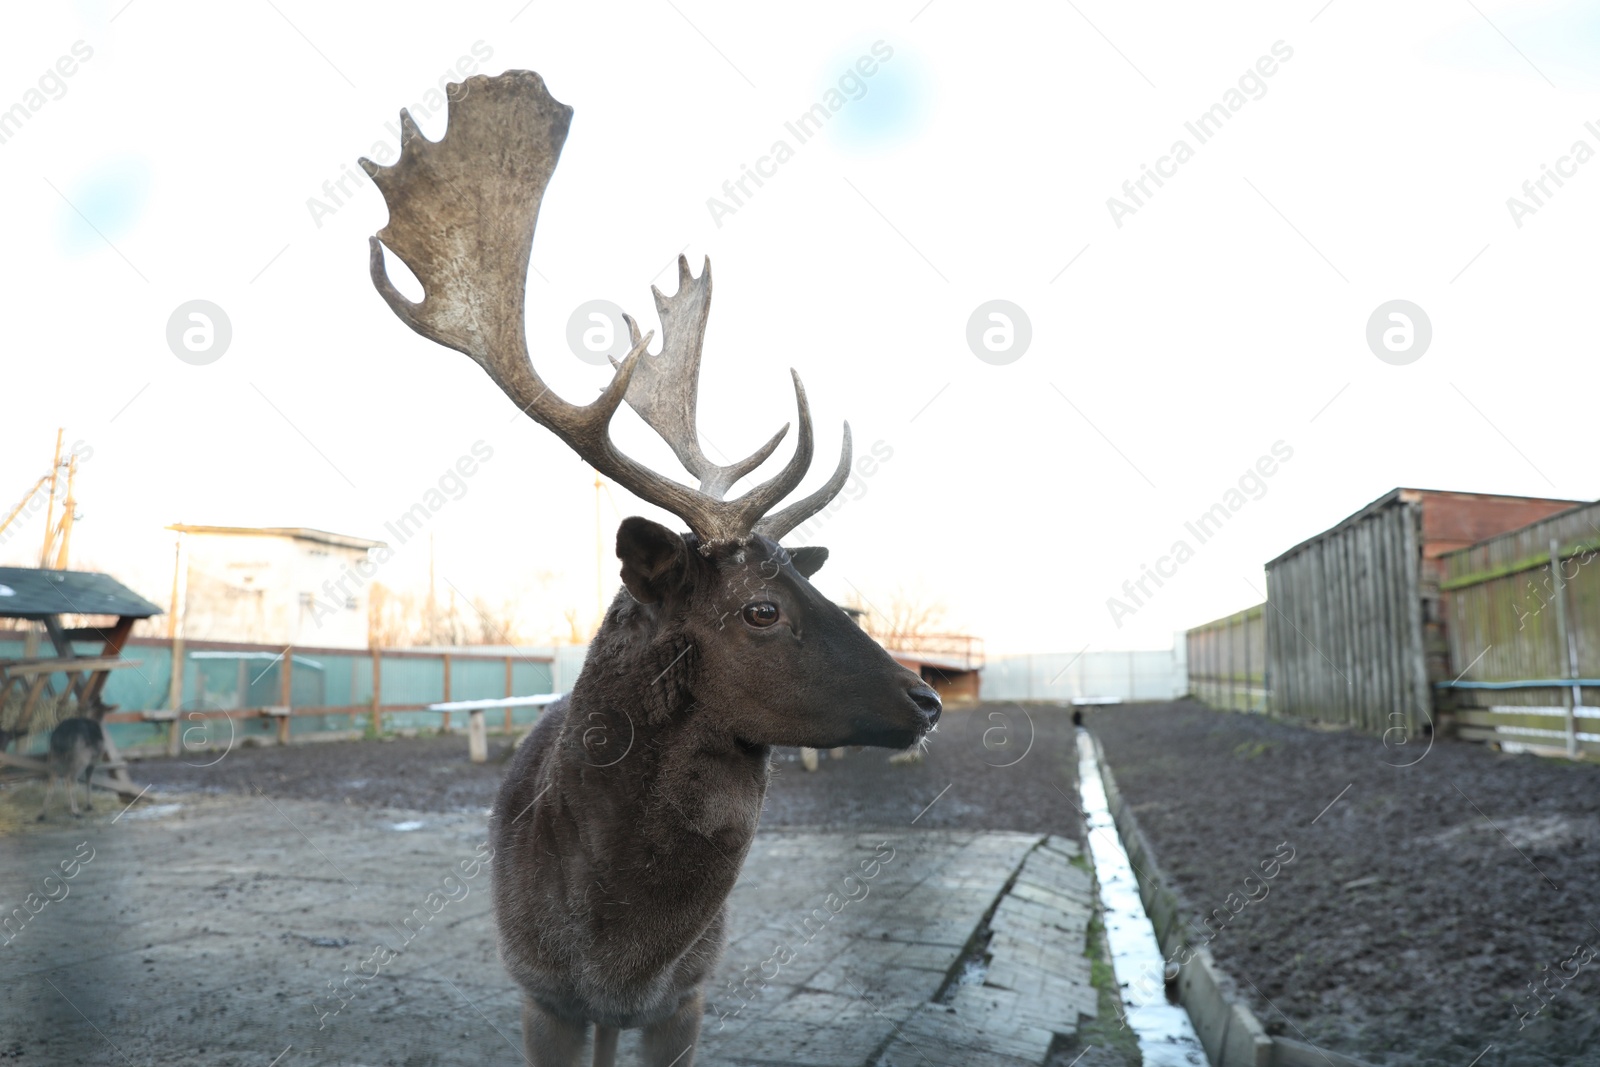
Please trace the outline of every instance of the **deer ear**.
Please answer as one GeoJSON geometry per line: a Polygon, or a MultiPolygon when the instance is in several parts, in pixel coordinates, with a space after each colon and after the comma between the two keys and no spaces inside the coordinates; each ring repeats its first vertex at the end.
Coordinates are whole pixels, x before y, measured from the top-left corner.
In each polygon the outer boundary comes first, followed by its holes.
{"type": "Polygon", "coordinates": [[[790,559],[795,568],[804,577],[808,579],[822,568],[829,554],[828,548],[807,546],[789,550],[790,559]]]}
{"type": "Polygon", "coordinates": [[[622,564],[621,576],[623,583],[635,600],[645,604],[658,603],[683,582],[686,571],[688,548],[680,535],[656,523],[640,517],[628,517],[618,529],[616,553],[622,564]]]}

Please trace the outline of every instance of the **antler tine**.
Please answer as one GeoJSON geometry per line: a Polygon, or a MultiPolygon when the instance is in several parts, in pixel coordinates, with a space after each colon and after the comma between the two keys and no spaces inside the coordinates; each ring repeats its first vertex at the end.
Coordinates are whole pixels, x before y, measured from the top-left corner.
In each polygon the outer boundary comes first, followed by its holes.
{"type": "MultiPolygon", "coordinates": [[[[693,419],[688,431],[680,433],[650,400],[651,391],[636,383],[630,390],[627,399],[631,407],[667,442],[686,469],[701,482],[700,490],[718,500],[725,498],[727,490],[744,477],[759,467],[771,456],[788,432],[789,424],[785,424],[762,446],[748,457],[733,464],[722,466],[711,463],[699,448],[697,430],[693,419]]],[[[631,344],[637,346],[641,335],[636,321],[624,312],[624,319],[630,331],[631,344]]],[[[654,356],[642,365],[658,375],[653,365],[664,357],[654,356]]],[[[613,356],[612,366],[621,366],[613,356]]]]}
{"type": "Polygon", "coordinates": [[[826,483],[810,495],[762,519],[756,524],[754,531],[777,542],[833,500],[842,489],[849,475],[853,454],[851,429],[847,421],[844,425],[842,450],[838,465],[826,483]]]}
{"type": "Polygon", "coordinates": [[[797,487],[809,468],[812,459],[814,442],[812,424],[806,392],[798,373],[791,369],[797,404],[799,428],[795,452],[786,465],[775,476],[727,504],[743,518],[746,530],[753,531],[759,520],[797,487]]]}
{"type": "MultiPolygon", "coordinates": [[[[662,327],[662,352],[644,360],[626,397],[630,406],[663,438],[686,469],[701,482],[700,490],[720,500],[730,488],[769,459],[787,432],[787,425],[749,457],[726,466],[713,463],[706,457],[699,442],[697,424],[698,378],[712,286],[708,256],[698,279],[692,274],[686,257],[680,254],[678,261],[678,292],[669,298],[652,285],[652,292],[662,327]]],[[[638,341],[639,329],[632,317],[625,315],[634,343],[638,341]]]]}

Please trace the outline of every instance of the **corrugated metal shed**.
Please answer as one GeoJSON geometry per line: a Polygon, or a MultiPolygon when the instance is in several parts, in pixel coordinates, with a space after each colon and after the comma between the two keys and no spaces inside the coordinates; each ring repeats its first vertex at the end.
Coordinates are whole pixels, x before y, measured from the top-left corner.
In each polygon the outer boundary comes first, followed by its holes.
{"type": "Polygon", "coordinates": [[[1346,724],[1377,734],[1399,728],[1414,738],[1433,728],[1432,682],[1449,678],[1450,657],[1441,587],[1444,554],[1574,507],[1576,501],[1400,488],[1386,494],[1328,530],[1295,546],[1267,564],[1266,660],[1272,710],[1280,714],[1346,724]]]}

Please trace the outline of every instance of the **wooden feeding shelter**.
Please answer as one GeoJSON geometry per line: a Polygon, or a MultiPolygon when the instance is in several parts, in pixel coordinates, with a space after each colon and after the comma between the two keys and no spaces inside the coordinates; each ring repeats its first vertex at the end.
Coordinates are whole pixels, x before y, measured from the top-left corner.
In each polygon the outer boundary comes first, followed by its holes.
{"type": "MultiPolygon", "coordinates": [[[[47,703],[53,705],[55,719],[79,716],[99,720],[115,706],[105,704],[102,695],[111,671],[138,667],[138,662],[120,658],[137,620],[161,614],[161,609],[109,576],[90,572],[25,568],[0,568],[0,617],[40,622],[52,644],[53,655],[0,659],[0,762],[42,772],[43,762],[7,753],[9,746],[30,733],[36,716],[47,703]],[[62,627],[61,616],[114,617],[111,626],[62,627]],[[80,656],[74,645],[93,642],[101,647],[95,652],[80,656]]],[[[112,776],[118,788],[131,785],[107,736],[107,752],[114,765],[112,776]]]]}
{"type": "Polygon", "coordinates": [[[1267,563],[1268,600],[1264,614],[1265,683],[1274,713],[1348,725],[1373,733],[1419,738],[1432,729],[1436,687],[1468,664],[1451,665],[1445,555],[1572,508],[1577,501],[1487,494],[1398,488],[1267,563]]]}

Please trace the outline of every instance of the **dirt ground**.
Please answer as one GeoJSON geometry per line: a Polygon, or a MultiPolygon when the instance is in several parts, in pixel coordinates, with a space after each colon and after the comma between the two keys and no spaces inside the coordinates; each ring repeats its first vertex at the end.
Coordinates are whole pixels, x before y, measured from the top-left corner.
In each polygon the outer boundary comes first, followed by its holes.
{"type": "MultiPolygon", "coordinates": [[[[805,772],[796,749],[778,749],[762,825],[843,829],[905,825],[912,817],[924,829],[998,829],[1058,834],[1082,842],[1081,819],[1076,810],[1076,752],[1070,711],[995,704],[947,710],[920,763],[889,764],[886,749],[847,750],[841,760],[822,755],[817,773],[805,772]]],[[[362,806],[437,811],[480,811],[492,804],[509,752],[509,738],[491,736],[489,763],[470,764],[464,736],[447,736],[236,748],[223,756],[138,760],[135,778],[165,791],[263,792],[270,796],[333,801],[362,806]]]]}
{"type": "Polygon", "coordinates": [[[1587,962],[1600,946],[1600,768],[1445,741],[1385,748],[1379,738],[1327,731],[1185,703],[1100,709],[1088,718],[1146,835],[1192,913],[1194,935],[1241,984],[1267,1029],[1381,1064],[1510,1067],[1600,1063],[1600,965],[1587,962]],[[1293,855],[1268,882],[1242,880],[1283,855],[1293,855]],[[1221,907],[1208,932],[1197,924],[1221,907]]]}

